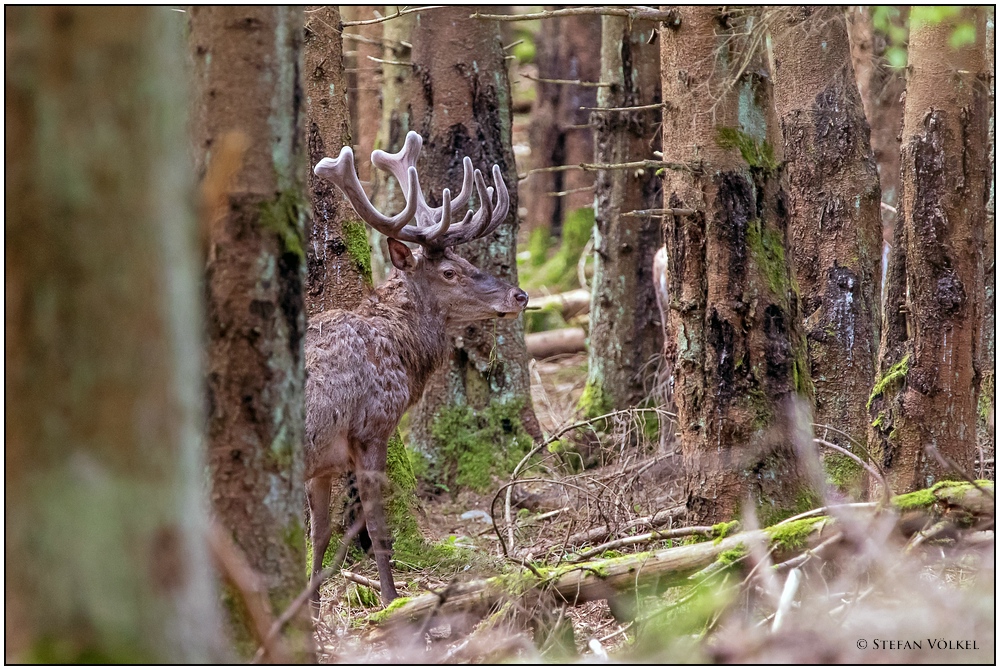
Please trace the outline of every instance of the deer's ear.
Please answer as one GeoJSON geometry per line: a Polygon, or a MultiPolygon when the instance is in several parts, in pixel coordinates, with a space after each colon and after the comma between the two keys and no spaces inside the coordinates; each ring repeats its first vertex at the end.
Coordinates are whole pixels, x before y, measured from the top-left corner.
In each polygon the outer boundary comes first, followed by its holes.
{"type": "Polygon", "coordinates": [[[416,265],[416,261],[410,249],[404,243],[393,238],[387,239],[390,258],[393,266],[402,271],[410,271],[414,269],[416,265]]]}

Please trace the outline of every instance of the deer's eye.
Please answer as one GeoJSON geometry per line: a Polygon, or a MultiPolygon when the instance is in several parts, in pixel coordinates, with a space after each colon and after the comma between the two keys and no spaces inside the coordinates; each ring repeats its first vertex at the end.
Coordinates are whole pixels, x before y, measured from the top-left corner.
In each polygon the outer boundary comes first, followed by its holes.
{"type": "Polygon", "coordinates": [[[452,279],[456,276],[456,272],[454,270],[450,269],[446,269],[443,273],[444,278],[448,279],[452,279]]]}

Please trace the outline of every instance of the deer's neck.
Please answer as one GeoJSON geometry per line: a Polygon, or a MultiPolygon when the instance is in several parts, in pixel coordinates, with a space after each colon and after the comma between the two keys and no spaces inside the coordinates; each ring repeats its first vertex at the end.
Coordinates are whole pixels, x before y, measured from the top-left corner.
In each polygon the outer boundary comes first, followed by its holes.
{"type": "Polygon", "coordinates": [[[387,331],[410,382],[410,396],[411,404],[419,400],[429,377],[443,362],[448,352],[450,342],[446,332],[445,318],[435,298],[426,291],[421,291],[409,278],[395,270],[387,281],[374,292],[371,305],[374,312],[387,319],[392,325],[387,331]]]}

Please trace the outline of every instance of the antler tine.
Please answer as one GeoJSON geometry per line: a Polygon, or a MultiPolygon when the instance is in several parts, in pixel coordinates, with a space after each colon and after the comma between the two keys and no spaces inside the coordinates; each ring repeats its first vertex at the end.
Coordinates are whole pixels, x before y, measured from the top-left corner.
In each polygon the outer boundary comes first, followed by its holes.
{"type": "Polygon", "coordinates": [[[497,202],[493,210],[489,225],[481,232],[477,233],[476,237],[484,236],[491,233],[506,219],[509,209],[509,195],[499,166],[495,164],[492,169],[494,184],[496,188],[497,202]]]}
{"type": "MultiPolygon", "coordinates": [[[[405,185],[407,172],[410,167],[416,167],[416,162],[422,147],[422,137],[414,131],[410,131],[406,135],[402,149],[398,152],[391,154],[381,150],[374,150],[371,155],[371,161],[373,165],[382,170],[390,172],[401,185],[405,185]]],[[[407,192],[406,197],[410,197],[407,192]]]]}
{"type": "Polygon", "coordinates": [[[471,158],[467,156],[463,158],[463,184],[458,196],[452,202],[452,207],[458,209],[464,208],[471,197],[473,190],[473,176],[474,172],[471,158]]]}
{"type": "MultiPolygon", "coordinates": [[[[337,185],[344,193],[360,217],[379,232],[401,238],[400,234],[405,226],[413,217],[417,209],[417,198],[407,197],[404,210],[392,217],[386,216],[376,210],[365,194],[355,171],[353,151],[350,147],[343,147],[337,159],[323,158],[314,169],[315,174],[337,185]]],[[[419,192],[419,185],[415,168],[411,168],[405,175],[405,181],[400,182],[408,185],[408,193],[419,192]]]]}

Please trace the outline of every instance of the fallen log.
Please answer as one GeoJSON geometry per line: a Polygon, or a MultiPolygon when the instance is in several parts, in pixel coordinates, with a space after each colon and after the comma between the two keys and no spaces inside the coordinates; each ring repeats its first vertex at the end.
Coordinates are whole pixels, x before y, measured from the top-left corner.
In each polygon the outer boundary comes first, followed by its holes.
{"type": "MultiPolygon", "coordinates": [[[[709,568],[722,567],[742,559],[753,545],[768,547],[774,561],[779,563],[831,539],[843,530],[835,517],[823,515],[782,522],[763,530],[746,531],[708,541],[618,557],[549,568],[532,566],[521,572],[450,585],[440,591],[394,601],[390,606],[370,618],[375,623],[386,624],[410,621],[431,615],[463,612],[484,614],[504,598],[517,598],[546,592],[571,605],[608,598],[619,592],[653,584],[661,588],[687,583],[688,578],[709,568]]],[[[918,510],[930,515],[966,524],[973,518],[993,517],[993,482],[980,481],[975,484],[961,482],[942,482],[928,489],[895,497],[892,502],[897,511],[904,513],[918,510]]]]}
{"type": "Polygon", "coordinates": [[[529,309],[535,308],[540,310],[549,309],[554,306],[558,307],[564,320],[568,320],[577,315],[589,313],[591,297],[590,291],[583,289],[576,289],[571,291],[535,298],[531,298],[529,302],[529,309]]]}
{"type": "Polygon", "coordinates": [[[586,350],[585,344],[586,334],[582,328],[565,328],[563,329],[526,334],[525,339],[528,352],[533,358],[542,359],[557,355],[581,352],[586,350]]]}

